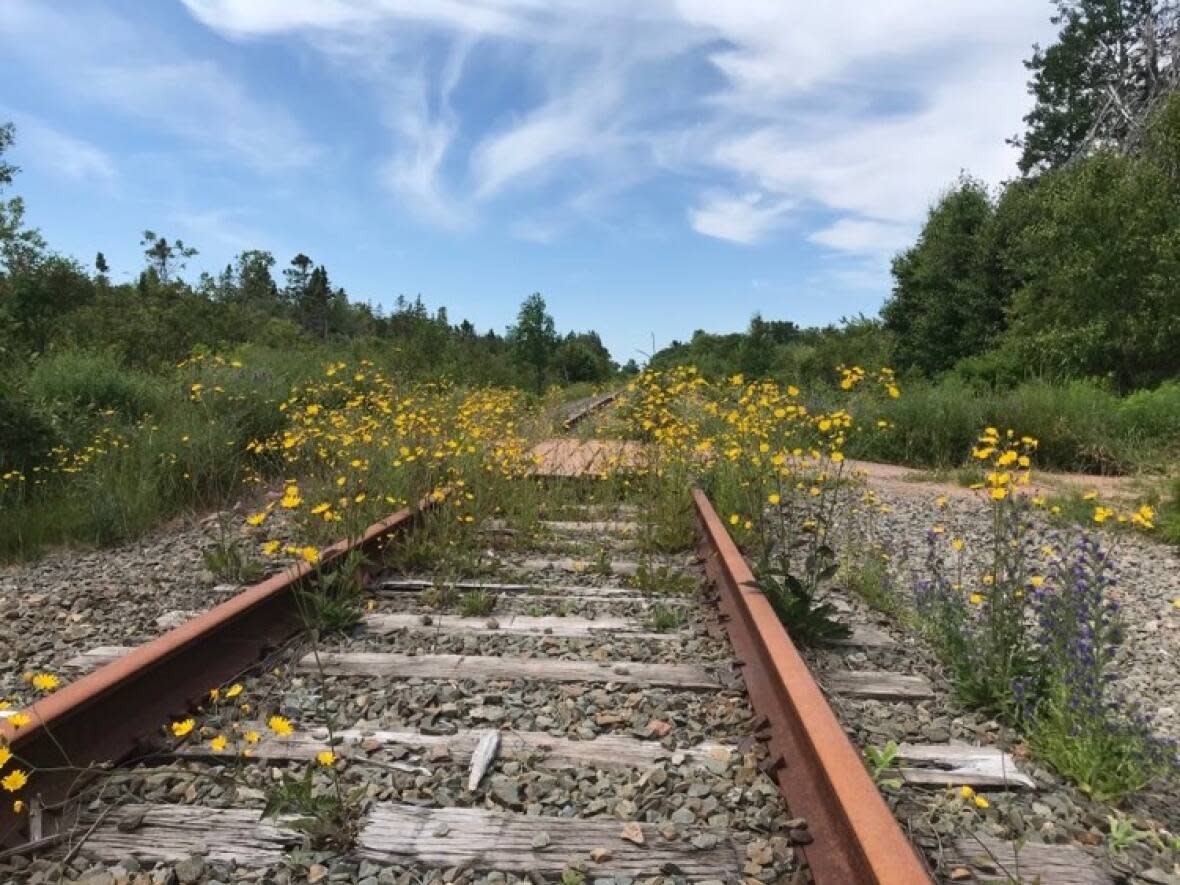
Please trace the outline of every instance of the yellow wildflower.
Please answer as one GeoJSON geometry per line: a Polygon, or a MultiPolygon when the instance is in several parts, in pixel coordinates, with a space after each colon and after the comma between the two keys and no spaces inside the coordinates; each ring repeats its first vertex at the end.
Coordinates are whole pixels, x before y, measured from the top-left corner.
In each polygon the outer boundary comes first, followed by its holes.
{"type": "Polygon", "coordinates": [[[273,715],[268,721],[268,727],[277,734],[284,737],[291,735],[293,732],[293,727],[289,719],[279,715],[273,715]]]}
{"type": "Polygon", "coordinates": [[[27,725],[31,722],[31,718],[27,714],[21,713],[17,713],[7,718],[7,722],[17,729],[21,728],[27,725]]]}
{"type": "Polygon", "coordinates": [[[972,799],[975,795],[973,788],[967,785],[964,785],[960,788],[959,793],[960,797],[964,799],[972,799]]]}
{"type": "Polygon", "coordinates": [[[330,750],[324,750],[317,753],[316,758],[317,763],[325,767],[331,767],[335,763],[337,756],[330,750]]]}
{"type": "Polygon", "coordinates": [[[60,679],[55,675],[48,673],[38,673],[32,677],[31,683],[36,690],[47,692],[55,690],[60,684],[60,679]]]}
{"type": "Polygon", "coordinates": [[[244,740],[249,744],[256,744],[261,740],[261,735],[256,730],[250,730],[245,732],[243,736],[244,740]]]}
{"type": "Polygon", "coordinates": [[[191,718],[173,722],[170,727],[174,736],[179,737],[183,737],[189,734],[195,726],[195,720],[191,718]]]}
{"type": "Polygon", "coordinates": [[[781,496],[777,493],[772,493],[768,495],[768,502],[772,505],[778,505],[781,500],[781,496]]]}
{"type": "Polygon", "coordinates": [[[262,552],[266,555],[271,556],[276,554],[281,546],[281,542],[277,540],[269,540],[261,545],[262,552]]]}
{"type": "Polygon", "coordinates": [[[0,746],[0,768],[2,768],[9,762],[12,757],[10,750],[4,746],[0,746]]]}
{"type": "Polygon", "coordinates": [[[247,516],[246,521],[248,525],[256,527],[261,525],[267,517],[267,513],[265,511],[261,511],[247,516]]]}
{"type": "Polygon", "coordinates": [[[974,798],[974,803],[978,809],[987,809],[990,803],[984,796],[980,795],[976,795],[974,798]]]}
{"type": "Polygon", "coordinates": [[[227,699],[232,699],[238,697],[244,691],[244,687],[241,683],[235,683],[226,691],[225,695],[227,699]]]}
{"type": "Polygon", "coordinates": [[[734,526],[738,525],[740,521],[740,516],[734,512],[729,518],[729,523],[734,526]]]}
{"type": "Polygon", "coordinates": [[[26,785],[28,781],[28,774],[24,771],[19,769],[15,769],[0,781],[0,787],[11,793],[16,793],[26,785]]]}
{"type": "Polygon", "coordinates": [[[220,753],[224,751],[228,744],[228,739],[223,735],[218,735],[210,741],[210,748],[216,753],[220,753]]]}
{"type": "Polygon", "coordinates": [[[972,593],[969,598],[970,603],[977,605],[982,603],[984,599],[983,595],[979,593],[972,593]]]}

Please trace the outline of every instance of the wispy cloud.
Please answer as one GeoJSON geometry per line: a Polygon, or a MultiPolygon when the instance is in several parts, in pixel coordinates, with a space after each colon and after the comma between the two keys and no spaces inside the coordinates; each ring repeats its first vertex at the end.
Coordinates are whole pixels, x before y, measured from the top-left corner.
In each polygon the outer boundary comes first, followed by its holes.
{"type": "Polygon", "coordinates": [[[692,228],[705,236],[745,244],[756,242],[781,223],[782,218],[790,210],[792,203],[787,200],[768,200],[762,193],[752,192],[740,195],[717,193],[706,194],[702,204],[690,210],[688,216],[692,228]]]}
{"type": "Polygon", "coordinates": [[[109,154],[90,142],[64,133],[30,115],[4,113],[0,115],[14,119],[19,129],[18,147],[22,158],[27,157],[29,162],[54,174],[77,180],[97,180],[107,182],[115,180],[118,175],[115,165],[109,154]]]}
{"type": "Polygon", "coordinates": [[[216,160],[230,160],[261,172],[282,172],[309,165],[320,153],[286,109],[257,98],[213,59],[193,57],[164,35],[109,10],[86,7],[62,11],[26,0],[8,0],[0,5],[0,29],[6,48],[23,55],[39,68],[45,83],[66,95],[97,103],[115,118],[137,119],[216,160]]]}

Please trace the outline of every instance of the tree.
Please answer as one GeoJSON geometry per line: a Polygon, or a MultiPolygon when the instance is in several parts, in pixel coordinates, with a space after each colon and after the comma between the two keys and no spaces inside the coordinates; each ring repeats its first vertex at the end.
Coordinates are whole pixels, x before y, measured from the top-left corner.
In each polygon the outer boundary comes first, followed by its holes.
{"type": "Polygon", "coordinates": [[[140,245],[146,247],[144,253],[148,263],[148,269],[153,272],[159,281],[166,285],[171,282],[173,274],[184,268],[188,259],[199,253],[196,248],[186,246],[183,240],[177,239],[171,243],[164,237],[159,236],[151,230],[145,230],[140,245]]]}
{"type": "Polygon", "coordinates": [[[604,381],[610,377],[616,367],[596,332],[589,332],[580,334],[570,333],[558,346],[554,355],[554,366],[559,377],[566,383],[588,382],[593,383],[604,381]]]}
{"type": "Polygon", "coordinates": [[[96,255],[94,265],[97,273],[104,276],[109,273],[109,266],[103,252],[99,251],[96,255]]]}
{"type": "Polygon", "coordinates": [[[1180,220],[1175,208],[1180,199],[1180,92],[1152,117],[1142,154],[1131,156],[1105,150],[1044,175],[1021,196],[1023,220],[1006,254],[1020,281],[1010,307],[1010,326],[1003,343],[1016,361],[1057,377],[1101,376],[1126,389],[1154,384],[1180,374],[1180,220]]]}
{"type": "Polygon", "coordinates": [[[310,332],[321,339],[327,339],[329,332],[329,327],[332,292],[326,269],[321,265],[311,271],[306,287],[303,289],[296,307],[301,324],[310,332]]]}
{"type": "Polygon", "coordinates": [[[1055,168],[1094,147],[1136,147],[1145,122],[1168,90],[1176,85],[1179,59],[1167,57],[1175,51],[1179,17],[1175,0],[1054,0],[1056,11],[1050,20],[1061,28],[1056,42],[1045,50],[1035,45],[1033,55],[1024,65],[1033,74],[1028,88],[1036,103],[1024,119],[1027,129],[1023,137],[1012,141],[1023,149],[1019,165],[1024,174],[1055,168]]]}
{"type": "MultiPolygon", "coordinates": [[[[45,248],[45,243],[37,229],[26,229],[23,224],[24,204],[20,196],[6,199],[0,198],[0,273],[15,274],[32,267],[40,260],[45,248]]],[[[0,194],[12,181],[19,168],[4,161],[4,155],[15,140],[15,129],[11,123],[0,125],[0,194]]]]}
{"type": "Polygon", "coordinates": [[[893,259],[894,291],[881,310],[885,329],[895,335],[896,361],[901,368],[916,368],[930,375],[948,369],[961,359],[987,350],[1004,327],[1004,308],[1009,294],[997,280],[998,260],[992,246],[992,225],[995,209],[985,184],[964,176],[931,209],[916,244],[893,259]]]}
{"type": "Polygon", "coordinates": [[[298,253],[291,261],[289,267],[284,269],[283,273],[286,283],[282,295],[284,301],[289,307],[293,308],[300,303],[303,298],[310,280],[310,275],[314,264],[311,258],[302,253],[298,253]]]}
{"type": "Polygon", "coordinates": [[[526,297],[520,308],[516,325],[510,328],[508,334],[517,361],[530,369],[533,376],[535,389],[539,391],[544,388],[546,373],[552,361],[558,342],[553,317],[547,313],[545,300],[539,292],[526,297]]]}

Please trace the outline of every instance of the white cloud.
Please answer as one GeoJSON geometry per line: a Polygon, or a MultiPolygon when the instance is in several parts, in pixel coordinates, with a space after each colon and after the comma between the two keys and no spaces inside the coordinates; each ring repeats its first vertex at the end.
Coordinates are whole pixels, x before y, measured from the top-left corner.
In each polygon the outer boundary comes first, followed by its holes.
{"type": "Polygon", "coordinates": [[[45,83],[74,98],[97,103],[113,116],[141,118],[158,131],[169,133],[218,160],[230,159],[262,172],[282,172],[309,165],[320,153],[288,111],[252,96],[241,83],[213,60],[192,57],[162,34],[104,9],[82,8],[64,14],[49,5],[17,0],[6,0],[0,4],[0,31],[6,48],[35,64],[45,83]]]}
{"type": "Polygon", "coordinates": [[[1003,139],[1017,129],[1027,101],[1022,63],[1032,43],[1051,34],[1045,9],[1024,0],[906,0],[866,4],[857,0],[716,3],[712,0],[661,0],[637,8],[617,0],[538,2],[534,0],[446,0],[427,4],[401,0],[183,0],[197,19],[233,39],[298,32],[320,49],[370,57],[361,63],[375,89],[386,83],[393,93],[387,101],[413,122],[390,126],[398,145],[381,171],[382,181],[420,215],[448,227],[473,216],[476,203],[535,188],[561,174],[578,177],[578,194],[609,189],[621,173],[634,181],[661,174],[703,176],[702,195],[687,210],[688,223],[701,234],[748,244],[778,229],[788,206],[819,209],[838,218],[805,237],[847,254],[878,254],[900,244],[936,194],[964,168],[993,182],[1013,172],[1013,155],[1003,139]],[[405,67],[428,36],[457,41],[498,41],[542,95],[532,106],[475,131],[443,101],[432,104],[398,85],[422,75],[405,67]],[[690,55],[711,65],[723,84],[704,89],[685,77],[683,62],[690,55]],[[400,63],[371,62],[381,54],[400,63]]]}
{"type": "Polygon", "coordinates": [[[110,181],[118,177],[115,165],[108,154],[93,144],[66,134],[29,116],[17,114],[13,115],[19,131],[18,147],[22,156],[30,157],[29,162],[38,166],[55,175],[78,180],[86,179],[110,181]]]}
{"type": "Polygon", "coordinates": [[[912,226],[860,219],[842,218],[831,225],[816,231],[808,236],[808,240],[838,251],[858,254],[889,255],[911,243],[915,232],[912,226]]]}
{"type": "Polygon", "coordinates": [[[127,113],[134,114],[190,142],[220,153],[229,152],[258,171],[278,172],[307,166],[319,153],[304,137],[300,128],[285,111],[256,102],[215,64],[207,61],[178,61],[119,64],[95,64],[78,88],[127,113]]]}
{"type": "Polygon", "coordinates": [[[760,193],[749,193],[737,196],[721,193],[706,194],[703,204],[689,211],[689,221],[694,230],[706,236],[746,244],[756,242],[772,229],[780,224],[783,217],[791,207],[791,203],[785,200],[769,201],[760,193]]]}

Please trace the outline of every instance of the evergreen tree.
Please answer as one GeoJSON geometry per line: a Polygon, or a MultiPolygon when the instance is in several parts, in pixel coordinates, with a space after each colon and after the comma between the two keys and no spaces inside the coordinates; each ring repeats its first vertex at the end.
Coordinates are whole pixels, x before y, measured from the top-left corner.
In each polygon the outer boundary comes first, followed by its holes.
{"type": "Polygon", "coordinates": [[[540,293],[534,293],[524,300],[519,311],[516,325],[509,329],[509,337],[518,361],[529,369],[535,389],[539,391],[544,388],[546,374],[552,362],[558,343],[553,317],[547,313],[546,304],[540,293]]]}

